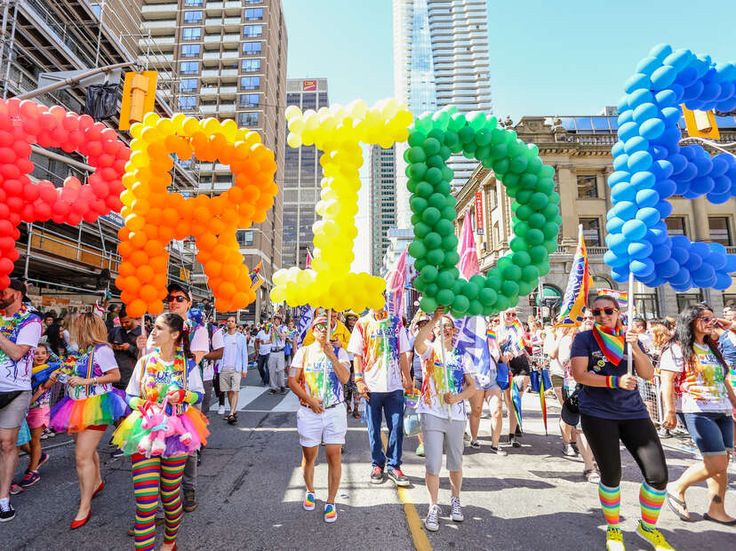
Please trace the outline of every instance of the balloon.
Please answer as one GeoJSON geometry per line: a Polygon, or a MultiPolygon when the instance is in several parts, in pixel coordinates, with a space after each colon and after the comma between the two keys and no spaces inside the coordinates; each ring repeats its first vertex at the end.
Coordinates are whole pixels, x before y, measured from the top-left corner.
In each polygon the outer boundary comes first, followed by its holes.
{"type": "Polygon", "coordinates": [[[690,109],[728,111],[736,107],[732,100],[736,87],[736,64],[715,64],[709,56],[699,56],[687,49],[674,50],[664,43],[656,47],[637,65],[635,75],[625,83],[626,94],[620,103],[618,141],[612,148],[614,172],[609,176],[612,204],[607,216],[607,242],[609,249],[603,257],[616,281],[625,281],[629,271],[640,281],[653,287],[668,282],[676,291],[683,292],[693,287],[724,289],[731,280],[729,273],[736,271],[736,256],[680,236],[668,237],[664,221],[674,210],[668,200],[673,194],[692,199],[702,196],[714,204],[721,204],[736,196],[736,162],[731,154],[723,153],[713,156],[699,144],[679,145],[682,134],[679,125],[682,116],[681,103],[690,109]]]}
{"type": "Polygon", "coordinates": [[[244,263],[236,236],[237,230],[264,221],[278,190],[274,180],[276,164],[273,152],[262,144],[259,134],[237,126],[233,121],[203,120],[188,118],[180,125],[182,114],[169,118],[149,117],[131,128],[133,154],[125,167],[123,182],[125,189],[121,197],[126,212],[125,225],[120,232],[121,275],[115,283],[126,292],[122,297],[131,316],[140,317],[147,311],[156,314],[162,310],[168,271],[168,253],[165,247],[172,238],[180,240],[193,235],[198,251],[197,258],[202,265],[219,310],[226,311],[244,308],[256,299],[248,267],[244,263]],[[193,156],[201,161],[213,162],[218,160],[230,166],[233,173],[233,187],[215,197],[200,195],[189,198],[167,191],[172,179],[168,173],[173,166],[172,153],[193,156]],[[130,273],[130,265],[138,267],[133,274],[123,278],[122,273],[130,273]],[[151,232],[155,232],[160,240],[151,239],[151,232]],[[160,205],[157,210],[146,205],[160,205]]]}

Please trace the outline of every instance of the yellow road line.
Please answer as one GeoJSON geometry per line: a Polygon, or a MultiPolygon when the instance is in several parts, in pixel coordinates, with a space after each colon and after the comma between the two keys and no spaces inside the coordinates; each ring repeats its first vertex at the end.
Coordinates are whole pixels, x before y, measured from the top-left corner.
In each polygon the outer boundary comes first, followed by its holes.
{"type": "MultiPolygon", "coordinates": [[[[423,528],[423,524],[419,515],[413,503],[411,502],[407,488],[397,487],[399,501],[401,502],[415,550],[418,551],[432,551],[432,546],[423,528]]],[[[387,448],[387,435],[382,430],[381,435],[384,448],[387,448]]]]}

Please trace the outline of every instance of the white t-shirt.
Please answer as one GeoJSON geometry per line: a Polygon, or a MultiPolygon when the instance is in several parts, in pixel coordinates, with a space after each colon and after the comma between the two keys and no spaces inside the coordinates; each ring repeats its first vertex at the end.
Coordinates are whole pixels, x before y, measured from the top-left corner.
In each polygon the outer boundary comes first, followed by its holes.
{"type": "Polygon", "coordinates": [[[672,371],[678,373],[675,383],[675,390],[677,398],[676,411],[684,413],[715,412],[731,412],[731,406],[725,384],[725,374],[724,369],[714,354],[706,347],[694,343],[695,358],[691,366],[686,366],[681,348],[678,344],[674,344],[666,349],[662,354],[658,367],[662,370],[672,371]]]}
{"type": "Polygon", "coordinates": [[[260,330],[256,335],[256,339],[259,343],[259,355],[266,355],[270,353],[272,347],[270,335],[264,330],[260,330]]]}
{"type": "MultiPolygon", "coordinates": [[[[15,363],[6,353],[0,351],[0,392],[7,392],[21,390],[31,390],[31,381],[33,357],[34,350],[38,344],[41,335],[42,329],[40,320],[35,320],[27,323],[18,333],[16,341],[16,345],[26,345],[30,346],[29,353],[15,363]]],[[[4,321],[12,319],[3,317],[4,321]]]]}
{"type": "MultiPolygon", "coordinates": [[[[221,360],[213,360],[205,362],[203,370],[203,381],[210,381],[214,379],[215,367],[219,371],[221,368],[221,360]]],[[[220,328],[213,333],[211,343],[212,352],[224,348],[223,333],[224,329],[220,328]]]]}
{"type": "Polygon", "coordinates": [[[428,345],[425,351],[421,356],[423,377],[423,384],[417,410],[420,413],[428,414],[445,419],[458,420],[465,421],[467,413],[464,400],[450,405],[444,403],[444,394],[448,392],[455,394],[462,392],[466,385],[465,378],[465,373],[472,373],[473,367],[472,358],[467,354],[459,354],[457,350],[446,350],[444,355],[445,361],[443,366],[441,349],[439,341],[428,345]]]}
{"type": "Polygon", "coordinates": [[[224,345],[223,356],[221,362],[221,370],[236,370],[237,364],[237,357],[238,337],[237,333],[232,335],[226,332],[223,336],[224,345]]]}
{"type": "Polygon", "coordinates": [[[559,340],[557,347],[557,354],[556,358],[550,358],[550,374],[565,378],[565,366],[570,360],[572,342],[573,338],[569,335],[563,335],[559,340]]]}

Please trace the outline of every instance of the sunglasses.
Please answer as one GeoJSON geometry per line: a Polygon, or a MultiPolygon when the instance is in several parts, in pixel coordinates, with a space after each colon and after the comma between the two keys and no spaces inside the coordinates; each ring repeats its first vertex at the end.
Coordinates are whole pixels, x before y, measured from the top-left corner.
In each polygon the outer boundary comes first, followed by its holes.
{"type": "Polygon", "coordinates": [[[609,316],[613,315],[614,313],[618,311],[617,309],[609,307],[605,307],[607,308],[596,308],[591,310],[592,313],[594,317],[596,317],[600,316],[604,313],[609,316]]]}
{"type": "Polygon", "coordinates": [[[169,302],[175,302],[182,303],[188,301],[187,297],[180,295],[173,296],[169,295],[171,296],[166,297],[166,301],[169,302]]]}
{"type": "Polygon", "coordinates": [[[326,331],[327,329],[327,324],[323,323],[318,323],[320,324],[315,324],[314,328],[320,331],[326,331]]]}
{"type": "Polygon", "coordinates": [[[517,317],[517,314],[515,313],[505,313],[506,317],[510,317],[513,318],[517,317]]]}
{"type": "Polygon", "coordinates": [[[705,317],[698,317],[697,319],[707,324],[712,323],[717,318],[713,317],[707,316],[705,317]]]}

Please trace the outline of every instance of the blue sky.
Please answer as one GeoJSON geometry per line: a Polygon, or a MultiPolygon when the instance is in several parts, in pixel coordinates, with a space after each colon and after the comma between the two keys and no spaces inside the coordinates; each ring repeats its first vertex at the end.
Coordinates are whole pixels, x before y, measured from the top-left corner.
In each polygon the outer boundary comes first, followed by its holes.
{"type": "MultiPolygon", "coordinates": [[[[736,48],[733,41],[736,0],[710,0],[706,2],[687,0],[489,0],[489,37],[492,93],[495,113],[500,116],[511,115],[516,119],[522,115],[595,114],[605,105],[615,104],[622,93],[623,83],[651,46],[663,42],[709,54],[719,61],[736,61],[736,48]]],[[[283,0],[289,38],[288,77],[328,77],[331,102],[346,103],[361,97],[370,103],[393,94],[391,0],[283,0]]]]}

